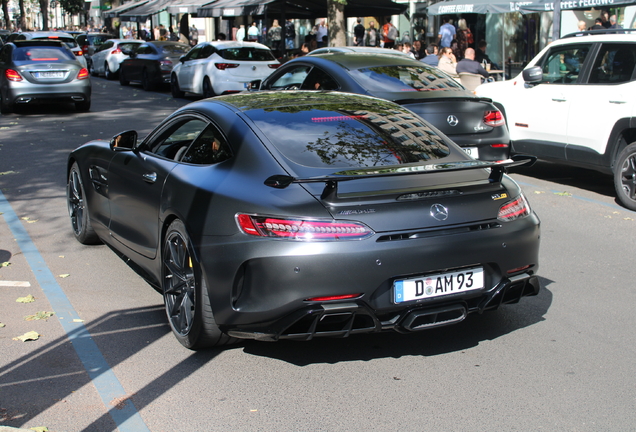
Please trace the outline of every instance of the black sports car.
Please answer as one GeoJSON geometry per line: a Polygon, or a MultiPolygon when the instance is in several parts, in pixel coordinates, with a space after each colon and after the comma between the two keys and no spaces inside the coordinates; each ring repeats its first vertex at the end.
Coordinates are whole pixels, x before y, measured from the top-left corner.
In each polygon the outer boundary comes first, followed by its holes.
{"type": "Polygon", "coordinates": [[[121,53],[130,56],[120,64],[119,71],[119,78],[120,84],[125,86],[133,82],[139,82],[145,90],[150,91],[159,86],[170,83],[170,74],[174,66],[179,63],[180,57],[186,54],[190,49],[189,45],[174,41],[156,41],[152,42],[145,42],[135,46],[131,49],[123,49],[121,53]]]}
{"type": "Polygon", "coordinates": [[[354,52],[333,52],[296,58],[282,65],[261,83],[255,82],[252,87],[258,87],[262,90],[334,90],[374,96],[393,101],[416,113],[439,129],[472,156],[482,160],[496,161],[508,159],[510,152],[510,139],[503,115],[490,99],[478,97],[441,70],[405,56],[354,52]]]}
{"type": "Polygon", "coordinates": [[[82,243],[104,242],[133,262],[132,267],[163,292],[169,322],[178,340],[191,350],[226,343],[237,338],[269,340],[338,336],[386,330],[413,331],[459,322],[470,313],[488,310],[538,292],[539,221],[516,183],[504,173],[506,166],[526,164],[528,159],[498,163],[474,160],[435,128],[402,106],[381,99],[335,92],[264,92],[215,97],[190,104],[173,113],[140,143],[134,131],[123,132],[109,141],[92,141],[71,152],[68,162],[68,205],[74,236],[82,243]]]}

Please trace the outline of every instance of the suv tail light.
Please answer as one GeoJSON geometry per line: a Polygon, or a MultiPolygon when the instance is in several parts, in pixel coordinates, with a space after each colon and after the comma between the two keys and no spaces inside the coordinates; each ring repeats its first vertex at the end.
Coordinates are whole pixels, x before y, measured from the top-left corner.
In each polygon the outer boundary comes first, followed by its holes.
{"type": "Polygon", "coordinates": [[[5,77],[10,81],[19,82],[23,80],[22,76],[16,71],[12,69],[8,69],[6,70],[5,71],[5,77]]]}
{"type": "Polygon", "coordinates": [[[509,222],[522,217],[528,216],[530,213],[530,207],[528,203],[523,194],[521,194],[513,200],[501,206],[498,213],[497,219],[503,222],[509,222]]]}
{"type": "Polygon", "coordinates": [[[120,48],[118,47],[111,51],[111,54],[121,54],[122,52],[120,48]]]}
{"type": "Polygon", "coordinates": [[[356,240],[366,238],[372,235],[373,231],[363,224],[355,222],[330,220],[312,220],[294,219],[252,215],[244,214],[238,214],[236,217],[240,229],[246,234],[255,236],[296,240],[321,241],[356,240]]]}
{"type": "Polygon", "coordinates": [[[489,126],[494,127],[502,126],[505,124],[505,120],[502,114],[498,109],[494,111],[486,111],[484,114],[484,123],[489,126]]]}
{"type": "Polygon", "coordinates": [[[79,51],[74,52],[75,55],[79,57],[83,56],[83,52],[84,52],[83,50],[79,50],[79,51]]]}
{"type": "Polygon", "coordinates": [[[239,65],[240,64],[222,63],[215,63],[216,68],[220,70],[223,70],[233,68],[237,68],[239,65]]]}
{"type": "Polygon", "coordinates": [[[275,69],[282,65],[279,63],[275,64],[268,64],[268,67],[274,69],[275,69]]]}
{"type": "Polygon", "coordinates": [[[77,78],[79,80],[81,80],[89,78],[89,72],[86,68],[82,68],[78,73],[77,78]]]}

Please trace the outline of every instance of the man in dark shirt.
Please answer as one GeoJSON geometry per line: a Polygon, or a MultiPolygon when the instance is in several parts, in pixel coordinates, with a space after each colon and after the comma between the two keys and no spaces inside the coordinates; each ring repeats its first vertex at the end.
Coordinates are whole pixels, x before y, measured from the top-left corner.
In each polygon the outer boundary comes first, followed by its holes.
{"type": "Polygon", "coordinates": [[[365,29],[361,22],[362,22],[362,18],[357,18],[357,25],[353,28],[354,34],[354,45],[357,46],[362,46],[363,44],[365,33],[365,29]]]}
{"type": "Polygon", "coordinates": [[[479,62],[475,61],[475,50],[472,48],[467,48],[465,52],[464,58],[457,63],[456,68],[457,73],[464,72],[475,74],[480,74],[485,78],[489,78],[489,74],[483,67],[479,62]]]}
{"type": "Polygon", "coordinates": [[[438,49],[438,45],[433,43],[426,47],[426,56],[419,61],[423,61],[422,62],[432,66],[438,66],[439,60],[438,55],[437,57],[438,49]]]}

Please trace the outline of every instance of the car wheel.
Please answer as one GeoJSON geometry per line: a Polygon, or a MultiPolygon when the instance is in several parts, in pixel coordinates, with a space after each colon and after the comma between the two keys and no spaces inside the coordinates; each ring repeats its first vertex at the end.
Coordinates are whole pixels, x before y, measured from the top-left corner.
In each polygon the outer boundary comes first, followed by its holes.
{"type": "Polygon", "coordinates": [[[155,86],[153,82],[151,80],[148,72],[145,68],[142,73],[142,86],[145,91],[150,91],[154,90],[155,86]]]}
{"type": "Polygon", "coordinates": [[[92,61],[88,61],[88,68],[90,75],[95,77],[99,75],[98,74],[94,67],[94,65],[92,61]]]}
{"type": "Polygon", "coordinates": [[[82,244],[100,244],[99,238],[93,229],[91,225],[89,213],[86,203],[85,189],[82,182],[79,168],[77,163],[74,163],[69,173],[67,187],[67,204],[72,227],[75,238],[82,244]]]}
{"type": "Polygon", "coordinates": [[[107,80],[112,80],[116,77],[116,73],[112,72],[111,71],[108,62],[105,62],[104,67],[104,75],[107,80]]]}
{"type": "Polygon", "coordinates": [[[185,93],[184,91],[181,91],[179,86],[178,79],[174,73],[171,77],[171,91],[173,98],[180,98],[184,97],[185,93]]]}
{"type": "Polygon", "coordinates": [[[203,82],[203,97],[206,98],[214,97],[215,95],[212,86],[208,77],[206,77],[203,82]]]}
{"type": "Polygon", "coordinates": [[[12,103],[0,94],[0,113],[3,114],[9,114],[13,112],[13,103],[12,103]]]}
{"type": "Polygon", "coordinates": [[[123,70],[120,65],[119,78],[120,85],[124,86],[128,86],[130,83],[130,81],[126,80],[125,75],[123,70]]]}
{"type": "Polygon", "coordinates": [[[628,209],[636,211],[636,143],[632,143],[623,149],[617,159],[614,168],[614,184],[619,202],[628,209]]]}
{"type": "Polygon", "coordinates": [[[215,346],[223,345],[236,341],[228,336],[221,331],[215,322],[209,298],[208,288],[202,275],[201,268],[194,257],[192,246],[183,223],[179,220],[175,220],[169,227],[166,234],[162,254],[162,288],[167,317],[174,335],[184,347],[195,350],[215,346]]]}

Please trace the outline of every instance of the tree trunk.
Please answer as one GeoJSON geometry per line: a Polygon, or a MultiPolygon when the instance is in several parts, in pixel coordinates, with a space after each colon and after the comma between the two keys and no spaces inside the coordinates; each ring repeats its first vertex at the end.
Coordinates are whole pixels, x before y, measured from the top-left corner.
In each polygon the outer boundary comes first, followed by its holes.
{"type": "Polygon", "coordinates": [[[21,31],[25,31],[27,30],[26,25],[26,17],[24,4],[24,0],[19,0],[20,19],[18,23],[18,25],[21,31]]]}
{"type": "Polygon", "coordinates": [[[346,34],[346,22],[344,14],[344,7],[347,1],[341,0],[328,0],[329,45],[330,46],[334,47],[347,45],[346,34]]]}
{"type": "Polygon", "coordinates": [[[8,8],[8,0],[1,0],[2,6],[3,15],[5,23],[5,28],[9,30],[11,30],[11,25],[9,13],[8,8]]]}
{"type": "Polygon", "coordinates": [[[48,17],[49,11],[49,0],[38,0],[39,2],[41,12],[42,16],[42,31],[48,31],[49,29],[49,15],[48,17]]]}

